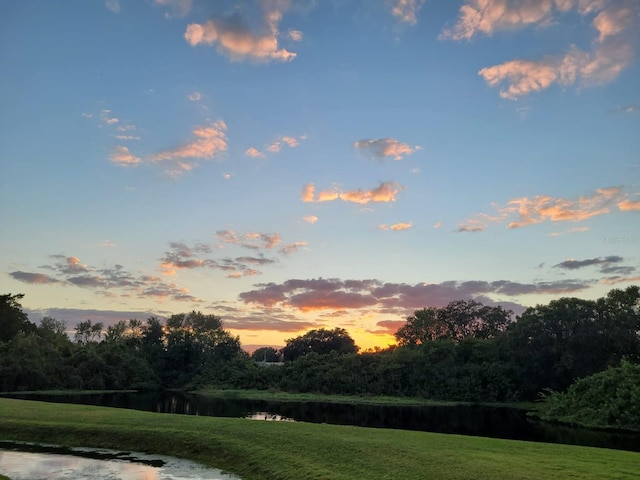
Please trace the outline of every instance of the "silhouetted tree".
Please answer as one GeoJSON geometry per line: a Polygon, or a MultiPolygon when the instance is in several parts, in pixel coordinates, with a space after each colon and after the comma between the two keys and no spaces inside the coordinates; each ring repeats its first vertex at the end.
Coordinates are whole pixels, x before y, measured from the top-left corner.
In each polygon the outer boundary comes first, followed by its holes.
{"type": "Polygon", "coordinates": [[[345,329],[336,327],[332,330],[324,329],[311,330],[305,334],[301,336],[286,340],[286,346],[281,350],[285,361],[290,361],[313,352],[323,355],[334,351],[340,354],[356,353],[359,350],[354,341],[345,329]]]}
{"type": "Polygon", "coordinates": [[[20,302],[25,294],[4,294],[0,296],[0,342],[8,341],[21,332],[27,333],[35,331],[36,325],[30,322],[27,315],[23,311],[20,302]]]}

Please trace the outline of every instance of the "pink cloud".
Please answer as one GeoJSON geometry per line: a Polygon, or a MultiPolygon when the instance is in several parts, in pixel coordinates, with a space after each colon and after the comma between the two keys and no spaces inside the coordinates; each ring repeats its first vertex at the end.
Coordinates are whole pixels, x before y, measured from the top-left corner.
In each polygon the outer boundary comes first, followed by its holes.
{"type": "Polygon", "coordinates": [[[218,51],[226,55],[233,61],[241,61],[247,58],[257,61],[266,62],[274,60],[281,61],[289,61],[295,58],[297,54],[280,47],[278,42],[279,32],[278,26],[282,18],[285,2],[263,2],[265,9],[263,13],[263,27],[260,33],[251,31],[237,10],[232,15],[211,20],[203,24],[193,23],[189,24],[184,34],[184,38],[192,46],[203,45],[216,45],[218,51]]]}
{"type": "Polygon", "coordinates": [[[303,218],[305,222],[312,224],[316,223],[318,221],[318,217],[314,215],[305,215],[303,218]]]}
{"type": "Polygon", "coordinates": [[[321,191],[315,196],[315,188],[313,184],[309,184],[304,187],[301,197],[304,202],[320,202],[333,201],[339,199],[348,202],[363,204],[382,202],[396,202],[396,197],[400,190],[404,188],[395,182],[390,181],[383,182],[376,188],[369,190],[338,191],[338,189],[321,191]]]}
{"type": "Polygon", "coordinates": [[[110,161],[119,166],[129,167],[138,165],[142,162],[141,158],[136,156],[129,151],[128,147],[119,145],[115,147],[109,157],[110,161]]]}
{"type": "Polygon", "coordinates": [[[244,152],[245,156],[248,156],[254,158],[260,158],[265,156],[265,154],[253,147],[251,147],[244,152]]]}

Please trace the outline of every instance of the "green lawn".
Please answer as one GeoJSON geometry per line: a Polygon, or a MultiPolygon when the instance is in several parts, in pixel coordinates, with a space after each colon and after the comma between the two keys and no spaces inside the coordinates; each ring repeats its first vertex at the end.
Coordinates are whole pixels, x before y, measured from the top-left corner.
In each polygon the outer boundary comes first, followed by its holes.
{"type": "Polygon", "coordinates": [[[377,479],[499,480],[510,479],[550,480],[567,479],[640,479],[640,453],[591,448],[396,430],[374,429],[344,426],[281,422],[264,422],[241,419],[172,415],[90,406],[48,403],[0,398],[0,439],[44,442],[72,446],[100,447],[170,455],[190,459],[235,473],[246,480],[259,479],[287,480],[312,479],[342,480],[377,479]]]}

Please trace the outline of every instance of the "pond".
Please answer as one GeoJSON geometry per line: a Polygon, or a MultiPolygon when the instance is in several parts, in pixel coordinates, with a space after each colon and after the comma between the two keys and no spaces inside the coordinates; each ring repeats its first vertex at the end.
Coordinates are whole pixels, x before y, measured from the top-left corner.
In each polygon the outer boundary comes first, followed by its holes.
{"type": "Polygon", "coordinates": [[[26,443],[4,442],[0,441],[0,472],[14,480],[111,480],[115,479],[124,480],[239,480],[239,478],[215,469],[206,468],[194,462],[168,457],[130,452],[121,452],[103,449],[64,449],[59,447],[26,443]]]}
{"type": "Polygon", "coordinates": [[[390,406],[343,404],[308,402],[276,402],[235,399],[224,399],[170,392],[148,392],[144,393],[120,393],[77,395],[45,395],[11,396],[42,401],[87,404],[168,413],[223,417],[233,417],[272,421],[295,421],[436,432],[552,443],[572,444],[624,450],[640,451],[640,434],[597,430],[547,424],[530,419],[523,410],[510,408],[475,405],[457,406],[390,406]]]}

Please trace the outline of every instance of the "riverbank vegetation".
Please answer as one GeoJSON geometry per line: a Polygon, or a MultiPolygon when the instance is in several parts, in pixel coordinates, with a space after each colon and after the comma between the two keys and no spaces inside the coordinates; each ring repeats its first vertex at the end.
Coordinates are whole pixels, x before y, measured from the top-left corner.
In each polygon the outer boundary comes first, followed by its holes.
{"type": "Polygon", "coordinates": [[[631,430],[640,432],[640,366],[624,359],[619,367],[611,367],[604,371],[579,380],[570,387],[565,393],[551,392],[547,395],[545,401],[534,409],[535,415],[544,420],[598,428],[611,428],[631,430]]]}
{"type": "MultiPolygon", "coordinates": [[[[88,320],[79,324],[70,339],[63,320],[46,317],[37,325],[31,323],[20,307],[21,295],[0,295],[0,391],[15,391],[61,389],[91,390],[156,389],[223,389],[347,396],[366,398],[396,398],[479,403],[535,401],[543,391],[564,392],[578,380],[619,365],[624,357],[631,365],[640,363],[640,287],[635,286],[622,290],[611,290],[605,297],[594,300],[564,298],[530,308],[515,319],[510,311],[497,306],[487,306],[475,301],[455,301],[442,308],[428,307],[417,311],[396,331],[397,346],[361,352],[343,328],[313,330],[289,340],[281,351],[267,348],[250,355],[243,351],[240,340],[225,330],[222,319],[216,315],[194,312],[172,315],[166,321],[153,317],[144,321],[133,319],[108,326],[88,320]]],[[[620,419],[614,419],[606,424],[615,428],[620,419]]]]}
{"type": "Polygon", "coordinates": [[[236,474],[245,480],[325,479],[329,480],[390,479],[441,478],[449,480],[465,479],[488,480],[508,479],[531,480],[555,480],[578,478],[583,480],[640,479],[637,466],[640,462],[640,453],[605,449],[395,430],[285,422],[256,422],[251,420],[180,415],[163,415],[146,412],[79,405],[55,404],[0,398],[0,438],[9,440],[43,442],[69,446],[96,447],[170,455],[189,459],[236,474]]]}

